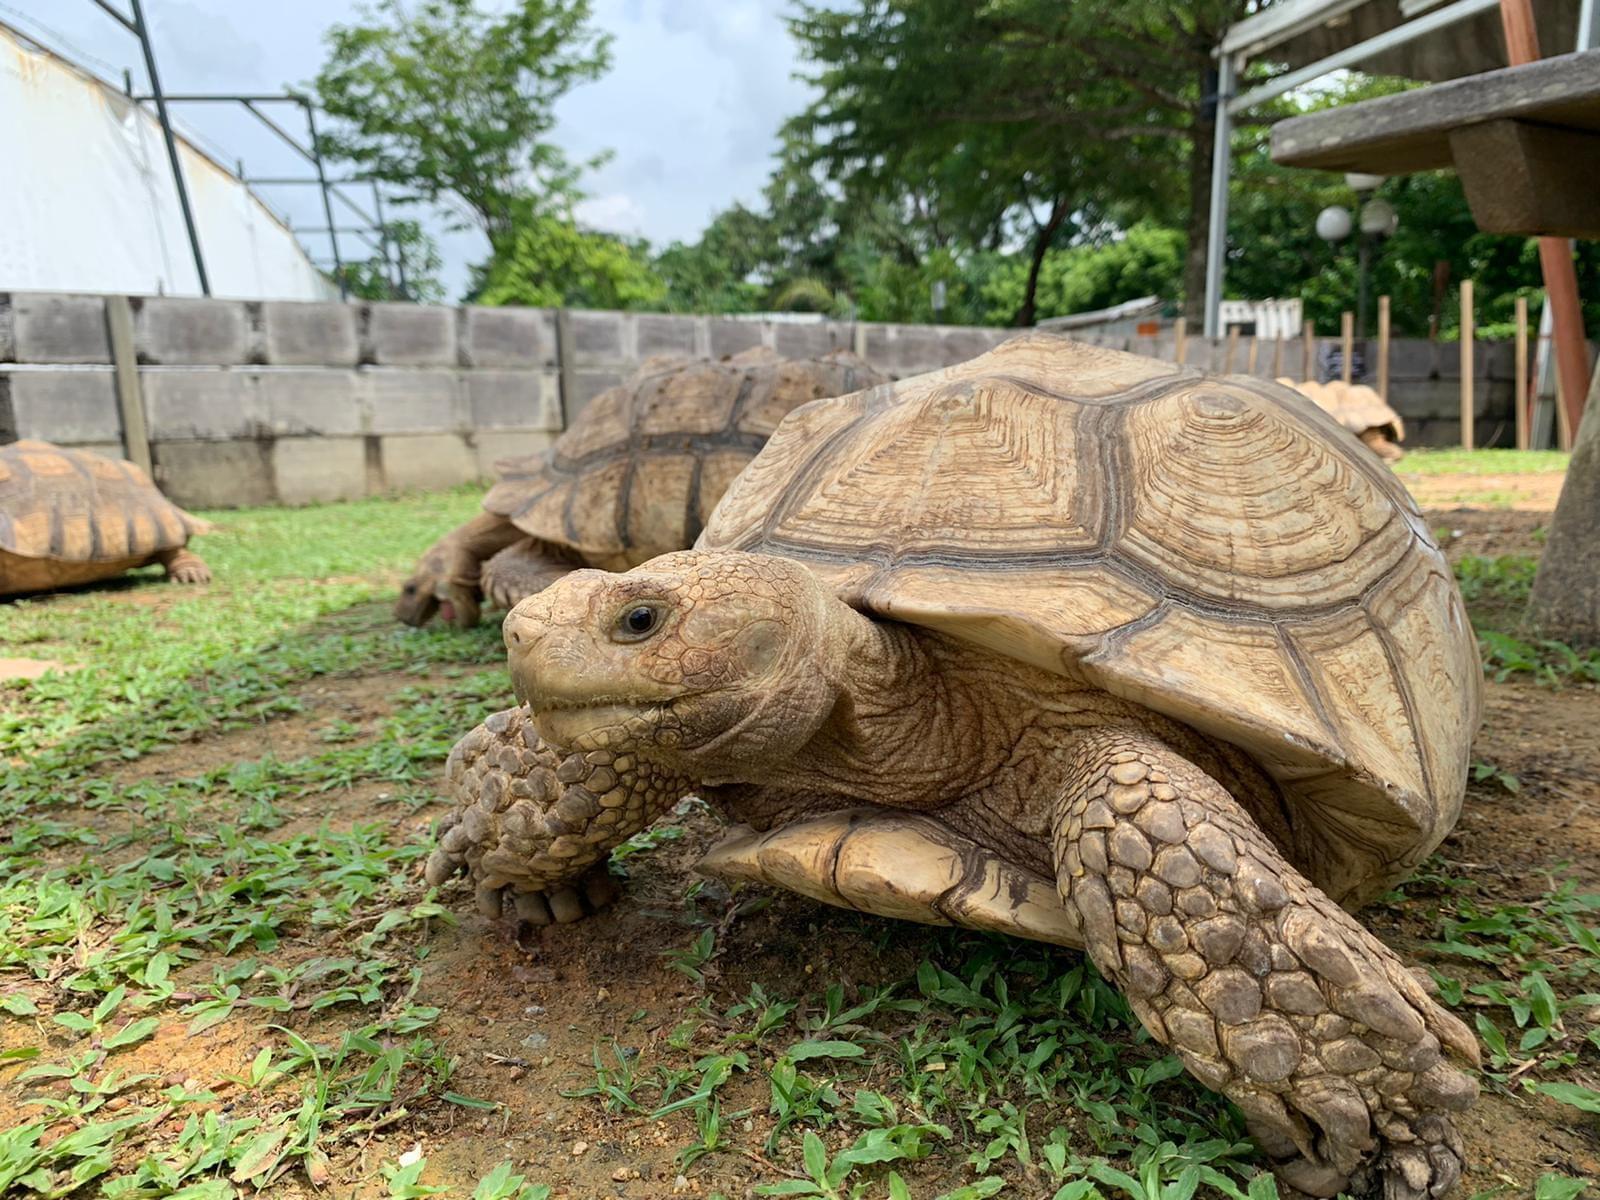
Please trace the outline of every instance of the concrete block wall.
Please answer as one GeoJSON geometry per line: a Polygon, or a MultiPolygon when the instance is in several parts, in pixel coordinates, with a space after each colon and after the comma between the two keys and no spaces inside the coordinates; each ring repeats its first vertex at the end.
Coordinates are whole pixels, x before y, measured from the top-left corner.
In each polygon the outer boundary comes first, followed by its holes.
{"type": "MultiPolygon", "coordinates": [[[[436,488],[491,477],[495,460],[542,451],[589,399],[626,378],[648,357],[666,354],[721,358],[758,345],[795,357],[853,348],[896,377],[916,374],[968,359],[1012,336],[1010,330],[751,320],[728,317],[576,310],[565,313],[565,331],[554,310],[357,303],[260,302],[131,297],[140,393],[157,480],[178,503],[198,508],[339,501],[392,490],[436,488]]],[[[26,436],[119,456],[125,450],[104,296],[44,293],[0,293],[0,442],[26,436]]]]}
{"type": "MultiPolygon", "coordinates": [[[[442,487],[489,477],[498,458],[535,453],[547,447],[563,426],[552,312],[362,304],[228,301],[147,297],[131,299],[139,388],[157,480],[176,502],[198,508],[341,500],[401,489],[442,487]]],[[[118,455],[125,451],[104,296],[35,293],[0,294],[0,442],[26,436],[118,455]]]]}
{"type": "MultiPolygon", "coordinates": [[[[541,451],[589,400],[658,354],[722,357],[759,345],[793,357],[851,348],[891,376],[906,377],[971,359],[1015,335],[1011,329],[743,319],[721,316],[355,303],[263,302],[137,297],[131,300],[140,392],[158,481],[176,501],[192,507],[292,504],[353,498],[397,489],[434,488],[491,477],[496,459],[541,451]]],[[[26,436],[118,455],[125,449],[103,296],[0,292],[0,443],[26,436]]],[[[1455,444],[1459,441],[1459,347],[1397,340],[1391,353],[1391,401],[1406,419],[1410,445],[1455,444]]],[[[1299,376],[1304,355],[1300,338],[1275,344],[1189,338],[1184,360],[1214,371],[1299,376]]],[[[1512,353],[1508,345],[1481,343],[1475,362],[1477,444],[1508,444],[1511,439],[1512,353]]],[[[1170,331],[1161,337],[1079,338],[1171,360],[1175,349],[1170,331]]]]}

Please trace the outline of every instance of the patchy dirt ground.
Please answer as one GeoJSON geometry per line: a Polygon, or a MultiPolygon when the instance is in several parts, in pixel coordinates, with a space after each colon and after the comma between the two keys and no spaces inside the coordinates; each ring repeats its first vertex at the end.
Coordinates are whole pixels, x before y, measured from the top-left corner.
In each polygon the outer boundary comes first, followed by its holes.
{"type": "MultiPolygon", "coordinates": [[[[341,1138],[328,1162],[278,1178],[269,1192],[286,1197],[386,1195],[376,1167],[418,1145],[430,1162],[425,1180],[450,1185],[457,1196],[504,1159],[560,1197],[752,1196],[755,1188],[797,1177],[792,1147],[778,1160],[762,1148],[774,1122],[767,1069],[735,1074],[719,1092],[720,1147],[685,1167],[679,1154],[706,1134],[688,1110],[656,1119],[592,1095],[567,1094],[597,1085],[597,1056],[614,1086],[712,1048],[733,1028],[726,1013],[757,984],[770,997],[800,1001],[836,984],[851,1001],[894,985],[913,997],[918,964],[957,957],[964,942],[950,932],[862,919],[787,895],[730,894],[693,874],[692,863],[717,830],[710,816],[691,808],[678,823],[683,833],[627,860],[628,884],[616,905],[579,924],[531,931],[476,916],[464,887],[446,889],[457,924],[437,919],[403,932],[425,955],[413,1001],[442,1010],[428,1034],[455,1065],[449,1088],[493,1109],[432,1102],[341,1138]],[[710,930],[706,953],[692,948],[710,930]]],[[[1470,786],[1460,823],[1406,894],[1369,910],[1370,925],[1412,960],[1467,981],[1514,980],[1523,968],[1512,961],[1469,964],[1438,951],[1441,908],[1459,914],[1464,886],[1477,913],[1545,906],[1558,879],[1572,878],[1580,892],[1600,891],[1600,692],[1591,687],[1550,688],[1511,682],[1488,684],[1486,716],[1473,756],[1494,769],[1470,786]]],[[[294,689],[295,711],[148,753],[108,772],[113,792],[182,780],[263,757],[286,763],[377,736],[405,689],[448,688],[458,669],[413,667],[320,675],[294,689]]],[[[1459,1196],[1533,1196],[1533,1181],[1548,1173],[1600,1180],[1600,1132],[1596,1116],[1514,1088],[1490,1087],[1462,1124],[1472,1168],[1459,1196]]],[[[312,1041],[336,1019],[292,1008],[288,1014],[250,1013],[189,1036],[179,1021],[117,1057],[117,1066],[165,1085],[215,1093],[211,1111],[229,1113],[259,1051],[278,1040],[268,1027],[281,1022],[312,1041]]],[[[379,823],[393,842],[424,841],[441,803],[405,804],[382,786],[364,780],[285,795],[279,804],[287,821],[270,835],[379,823]]],[[[1452,558],[1535,553],[1547,510],[1435,508],[1428,514],[1452,558]]],[[[974,1178],[957,1152],[897,1165],[919,1197],[951,1191],[974,1178]]],[[[1567,1077],[1597,1088],[1596,1057],[1582,1039],[1600,1023],[1600,1010],[1578,1006],[1566,1012],[1564,1034],[1579,1059],[1567,1077]]],[[[38,1119],[38,1108],[20,1102],[41,1092],[0,1063],[0,1127],[38,1119]]],[[[1052,1196],[1055,1183],[1009,1158],[995,1168],[1017,1196],[1052,1196]]],[[[899,1096],[891,1054],[856,1084],[899,1096]]],[[[27,1022],[7,1021],[0,1050],[38,1042],[27,1022]]],[[[291,947],[286,962],[329,952],[330,941],[306,935],[291,947]]],[[[82,813],[109,833],[131,828],[118,813],[82,813]]],[[[907,1036],[919,1017],[911,1012],[886,1026],[890,1039],[907,1036]]],[[[983,1144],[989,1133],[968,1126],[953,1133],[968,1148],[983,1144]]],[[[757,1066],[773,1067],[772,1048],[754,1041],[747,1048],[757,1066]]],[[[118,600],[148,604],[151,592],[129,588],[118,600]]],[[[164,1129],[176,1138],[186,1117],[174,1110],[164,1129]]],[[[511,700],[508,695],[482,700],[480,716],[511,700]]],[[[46,1137],[65,1137],[76,1125],[65,1117],[46,1137]]],[[[64,863],[79,850],[51,851],[44,862],[64,863]]],[[[203,994],[187,975],[179,997],[203,994]]],[[[658,1103],[653,1090],[639,1099],[644,1110],[658,1103]]],[[[371,604],[356,615],[382,619],[371,604]]],[[[829,1134],[829,1151],[849,1143],[829,1134]]]]}

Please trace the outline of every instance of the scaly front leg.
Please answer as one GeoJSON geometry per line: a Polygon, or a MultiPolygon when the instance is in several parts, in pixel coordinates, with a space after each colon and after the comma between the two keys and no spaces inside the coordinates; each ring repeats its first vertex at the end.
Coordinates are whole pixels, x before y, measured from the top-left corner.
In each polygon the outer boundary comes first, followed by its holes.
{"type": "Polygon", "coordinates": [[[1071,746],[1073,772],[1056,817],[1054,844],[1061,895],[1080,914],[1091,959],[1123,988],[1147,1030],[1174,1048],[1193,1075],[1237,1104],[1284,1184],[1314,1197],[1334,1197],[1353,1177],[1376,1168],[1388,1200],[1441,1196],[1460,1176],[1463,1152],[1450,1115],[1472,1104],[1477,1083],[1443,1059],[1441,1044],[1476,1065],[1477,1047],[1465,1025],[1437,1005],[1395,955],[1292,867],[1223,787],[1182,756],[1137,730],[1102,729],[1084,735],[1071,746]]]}
{"type": "Polygon", "coordinates": [[[534,924],[573,921],[608,902],[616,894],[604,862],[610,850],[654,822],[691,790],[686,780],[671,777],[631,757],[598,751],[561,755],[540,740],[524,708],[499,711],[456,743],[446,763],[446,788],[458,807],[443,820],[439,844],[428,860],[424,873],[429,883],[440,884],[464,868],[474,882],[479,910],[492,918],[500,915],[506,889],[510,890],[519,917],[534,924]]]}

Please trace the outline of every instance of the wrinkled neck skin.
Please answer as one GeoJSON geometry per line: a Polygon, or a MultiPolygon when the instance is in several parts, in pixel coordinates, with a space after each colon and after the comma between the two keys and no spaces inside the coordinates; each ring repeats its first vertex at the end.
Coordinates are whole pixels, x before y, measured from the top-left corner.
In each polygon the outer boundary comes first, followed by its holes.
{"type": "Polygon", "coordinates": [[[1026,706],[1005,693],[1025,690],[1013,674],[1018,665],[923,629],[870,619],[841,603],[828,606],[828,625],[816,648],[835,696],[815,734],[788,755],[749,754],[705,766],[704,781],[711,785],[745,784],[780,793],[809,808],[870,804],[896,808],[931,809],[979,791],[1005,764],[1024,727],[1026,706]]]}

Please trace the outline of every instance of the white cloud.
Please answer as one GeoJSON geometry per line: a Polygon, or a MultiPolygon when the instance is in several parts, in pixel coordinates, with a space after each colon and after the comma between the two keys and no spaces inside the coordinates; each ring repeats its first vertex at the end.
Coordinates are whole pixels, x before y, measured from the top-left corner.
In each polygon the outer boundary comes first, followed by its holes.
{"type": "Polygon", "coordinates": [[[575,214],[580,224],[587,228],[621,235],[638,236],[642,234],[645,224],[645,210],[632,196],[619,192],[586,198],[575,207],[575,214]]]}

